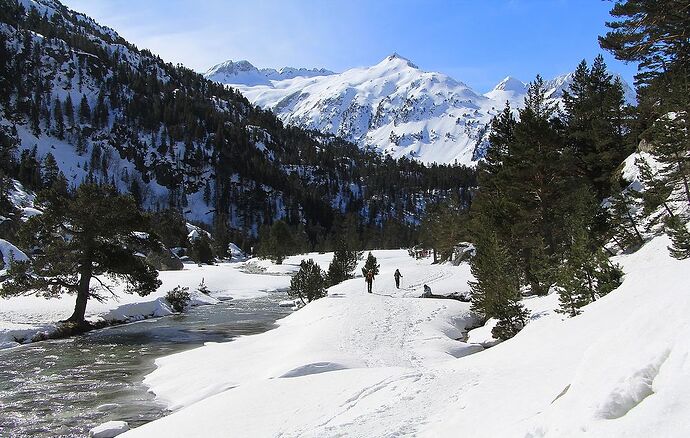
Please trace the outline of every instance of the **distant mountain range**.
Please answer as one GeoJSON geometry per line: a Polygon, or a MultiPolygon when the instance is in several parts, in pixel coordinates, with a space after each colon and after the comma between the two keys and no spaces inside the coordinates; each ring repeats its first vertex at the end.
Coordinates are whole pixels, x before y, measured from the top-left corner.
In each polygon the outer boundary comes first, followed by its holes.
{"type": "MultiPolygon", "coordinates": [[[[514,109],[522,106],[527,87],[526,83],[509,76],[483,95],[474,91],[468,86],[442,73],[423,71],[408,59],[394,53],[374,66],[354,68],[338,74],[325,69],[286,68],[280,69],[258,69],[247,61],[227,61],[213,67],[205,74],[207,78],[236,88],[254,104],[272,111],[286,123],[339,136],[356,143],[363,148],[372,148],[395,157],[407,156],[425,162],[472,164],[482,157],[486,148],[487,126],[493,116],[509,101],[514,109]]],[[[549,99],[559,102],[572,80],[572,72],[546,81],[549,99]]],[[[627,102],[634,103],[635,95],[631,87],[624,82],[627,102]]]]}

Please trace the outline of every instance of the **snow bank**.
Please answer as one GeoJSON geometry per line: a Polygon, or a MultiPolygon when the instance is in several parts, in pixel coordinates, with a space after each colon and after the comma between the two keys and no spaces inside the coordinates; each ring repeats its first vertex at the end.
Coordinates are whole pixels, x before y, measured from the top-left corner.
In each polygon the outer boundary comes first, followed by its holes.
{"type": "Polygon", "coordinates": [[[2,258],[2,266],[0,266],[0,277],[6,274],[6,273],[9,268],[12,261],[25,261],[29,259],[24,252],[23,252],[11,243],[3,239],[0,239],[0,255],[2,258]]]}
{"type": "MultiPolygon", "coordinates": [[[[220,299],[234,298],[238,299],[262,296],[271,291],[285,288],[289,286],[290,277],[283,275],[253,275],[242,272],[240,263],[225,263],[212,266],[185,265],[184,269],[179,271],[163,271],[158,273],[163,285],[155,292],[145,297],[123,293],[121,287],[116,287],[120,292],[116,297],[112,297],[103,302],[89,300],[87,307],[87,318],[91,320],[100,320],[130,321],[168,315],[173,312],[164,297],[167,292],[177,286],[188,287],[191,295],[190,305],[194,306],[198,305],[215,304],[220,299]],[[210,291],[210,296],[199,293],[197,289],[202,279],[210,291]]],[[[18,342],[28,341],[38,333],[54,331],[57,322],[70,316],[73,310],[75,297],[71,294],[49,299],[31,295],[0,299],[0,348],[16,346],[18,342]]],[[[0,242],[0,251],[4,252],[0,242]]]]}
{"type": "Polygon", "coordinates": [[[128,432],[128,436],[319,436],[387,437],[391,436],[552,437],[575,436],[652,436],[679,437],[690,436],[690,405],[686,402],[690,389],[690,318],[690,297],[686,280],[690,261],[676,261],[667,255],[668,238],[660,236],[634,254],[617,258],[627,273],[622,287],[587,307],[581,316],[565,319],[551,310],[557,301],[554,295],[526,302],[538,316],[515,338],[474,355],[452,354],[464,344],[453,339],[460,331],[466,304],[452,301],[407,298],[419,283],[429,282],[435,293],[451,280],[455,287],[470,278],[466,275],[447,276],[448,267],[411,265],[395,259],[413,290],[396,291],[390,286],[393,267],[382,262],[382,275],[373,295],[364,294],[361,279],[355,279],[331,290],[329,295],[282,320],[276,330],[224,344],[213,344],[156,361],[159,368],[146,378],[155,393],[174,407],[187,406],[171,415],[128,432]]]}
{"type": "Polygon", "coordinates": [[[129,430],[129,426],[127,422],[121,421],[109,421],[91,429],[90,429],[88,437],[93,438],[113,438],[129,430]]]}

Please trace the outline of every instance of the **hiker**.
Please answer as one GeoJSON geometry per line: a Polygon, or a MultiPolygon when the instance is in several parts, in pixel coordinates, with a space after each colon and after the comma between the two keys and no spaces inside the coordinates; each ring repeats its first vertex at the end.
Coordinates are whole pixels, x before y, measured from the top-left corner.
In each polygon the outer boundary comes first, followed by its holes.
{"type": "Polygon", "coordinates": [[[365,278],[365,280],[367,284],[368,293],[372,293],[372,285],[374,278],[374,271],[371,269],[367,271],[365,278]]]}
{"type": "Polygon", "coordinates": [[[400,269],[396,269],[394,276],[396,287],[398,290],[400,287],[400,278],[402,278],[403,277],[399,270],[400,269]]]}
{"type": "Polygon", "coordinates": [[[424,291],[424,292],[422,296],[424,298],[428,298],[432,296],[431,288],[427,285],[425,283],[423,287],[424,291]]]}

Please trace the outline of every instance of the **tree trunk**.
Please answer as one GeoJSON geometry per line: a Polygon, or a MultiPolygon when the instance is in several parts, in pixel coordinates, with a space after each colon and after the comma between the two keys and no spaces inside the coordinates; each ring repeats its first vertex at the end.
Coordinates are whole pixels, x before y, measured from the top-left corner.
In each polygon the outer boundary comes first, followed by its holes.
{"type": "Polygon", "coordinates": [[[77,297],[74,312],[67,321],[82,325],[85,321],[85,314],[90,288],[90,282],[92,275],[92,269],[91,262],[82,266],[80,270],[80,277],[78,286],[77,297]]]}
{"type": "Polygon", "coordinates": [[[640,244],[644,244],[644,240],[642,236],[637,227],[636,221],[635,220],[631,214],[629,210],[627,210],[627,216],[632,226],[637,238],[639,239],[640,244]]]}

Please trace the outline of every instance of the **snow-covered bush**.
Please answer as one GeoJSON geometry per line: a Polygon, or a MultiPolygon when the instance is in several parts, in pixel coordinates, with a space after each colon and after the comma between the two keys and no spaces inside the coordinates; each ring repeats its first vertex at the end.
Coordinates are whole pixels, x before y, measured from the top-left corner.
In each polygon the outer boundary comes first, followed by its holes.
{"type": "Polygon", "coordinates": [[[165,299],[172,307],[175,312],[182,312],[188,304],[190,300],[189,288],[187,287],[176,286],[175,288],[167,292],[165,299]]]}

